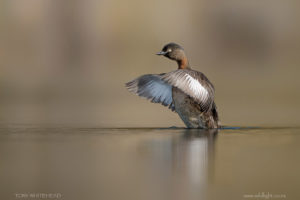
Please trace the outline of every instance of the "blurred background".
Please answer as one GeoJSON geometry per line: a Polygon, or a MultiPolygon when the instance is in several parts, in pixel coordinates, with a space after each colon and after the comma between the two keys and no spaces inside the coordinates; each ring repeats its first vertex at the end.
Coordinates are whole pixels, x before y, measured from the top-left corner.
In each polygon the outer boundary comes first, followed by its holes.
{"type": "Polygon", "coordinates": [[[144,74],[168,72],[176,69],[177,65],[169,60],[155,55],[167,42],[175,42],[183,46],[194,69],[205,73],[214,84],[216,89],[216,100],[222,124],[236,126],[296,126],[300,124],[300,96],[299,92],[300,86],[300,31],[299,14],[300,2],[296,0],[239,1],[235,0],[219,1],[192,0],[182,1],[173,0],[161,1],[157,0],[149,1],[133,0],[129,1],[111,0],[88,1],[70,0],[28,0],[24,1],[14,0],[2,0],[0,6],[0,124],[33,124],[106,127],[153,127],[184,126],[177,115],[161,105],[153,104],[130,93],[124,88],[124,83],[144,74]]]}

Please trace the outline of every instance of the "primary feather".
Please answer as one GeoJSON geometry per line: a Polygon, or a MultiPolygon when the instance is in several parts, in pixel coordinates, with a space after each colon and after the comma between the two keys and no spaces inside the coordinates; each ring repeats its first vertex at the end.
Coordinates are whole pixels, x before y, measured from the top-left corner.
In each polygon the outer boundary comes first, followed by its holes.
{"type": "Polygon", "coordinates": [[[173,112],[175,108],[173,104],[172,93],[172,86],[161,79],[162,74],[148,74],[139,77],[127,83],[126,84],[127,89],[132,92],[138,95],[139,96],[144,97],[154,103],[160,103],[165,106],[169,106],[169,107],[173,112]]]}

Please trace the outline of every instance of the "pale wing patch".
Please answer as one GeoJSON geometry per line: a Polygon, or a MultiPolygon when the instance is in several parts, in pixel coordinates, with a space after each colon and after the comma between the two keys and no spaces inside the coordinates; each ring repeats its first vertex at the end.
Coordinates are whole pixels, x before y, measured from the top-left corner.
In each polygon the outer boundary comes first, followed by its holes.
{"type": "Polygon", "coordinates": [[[203,100],[207,100],[209,95],[208,91],[202,86],[198,80],[193,78],[193,77],[188,74],[185,74],[185,78],[188,83],[188,85],[191,90],[196,97],[203,100]]]}
{"type": "Polygon", "coordinates": [[[153,97],[153,102],[157,102],[155,103],[161,102],[167,105],[171,104],[172,102],[172,86],[169,85],[164,82],[156,81],[150,81],[144,89],[148,90],[150,94],[151,97],[153,97]]]}
{"type": "Polygon", "coordinates": [[[172,96],[172,86],[165,82],[161,79],[161,75],[157,75],[149,74],[148,75],[144,75],[127,83],[126,84],[127,89],[132,92],[140,96],[150,100],[155,103],[160,103],[165,106],[167,106],[174,111],[174,106],[172,96]]]}
{"type": "Polygon", "coordinates": [[[195,99],[194,100],[200,104],[202,110],[208,110],[211,106],[213,102],[214,98],[214,88],[213,86],[204,74],[201,73],[196,71],[187,69],[185,70],[180,69],[180,70],[173,71],[165,74],[162,76],[162,80],[179,89],[191,97],[195,99]]]}

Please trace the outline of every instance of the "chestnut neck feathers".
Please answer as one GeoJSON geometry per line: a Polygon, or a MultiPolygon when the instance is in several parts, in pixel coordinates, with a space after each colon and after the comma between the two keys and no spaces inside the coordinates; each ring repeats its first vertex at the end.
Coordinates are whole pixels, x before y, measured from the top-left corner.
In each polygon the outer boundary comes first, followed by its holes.
{"type": "Polygon", "coordinates": [[[181,60],[177,60],[178,65],[178,69],[183,69],[187,68],[190,69],[190,68],[187,57],[182,58],[181,60]]]}

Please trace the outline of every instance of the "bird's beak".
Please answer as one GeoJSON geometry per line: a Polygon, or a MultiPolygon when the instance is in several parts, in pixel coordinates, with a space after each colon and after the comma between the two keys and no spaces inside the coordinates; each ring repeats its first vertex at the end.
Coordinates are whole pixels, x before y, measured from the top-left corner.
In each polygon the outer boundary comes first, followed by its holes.
{"type": "Polygon", "coordinates": [[[164,55],[168,52],[161,51],[157,53],[155,54],[157,55],[164,55]]]}

